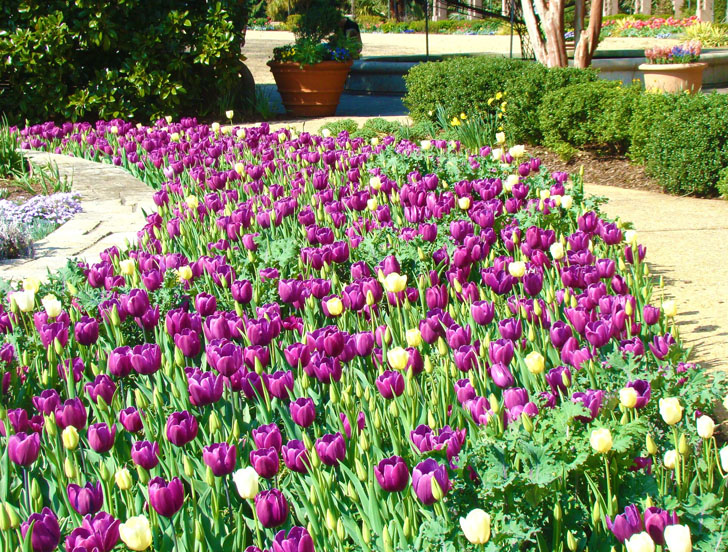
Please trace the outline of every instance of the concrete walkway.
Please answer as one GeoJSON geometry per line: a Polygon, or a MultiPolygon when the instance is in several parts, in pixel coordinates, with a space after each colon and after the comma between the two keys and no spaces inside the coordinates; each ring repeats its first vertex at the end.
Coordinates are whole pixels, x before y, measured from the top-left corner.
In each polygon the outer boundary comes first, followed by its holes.
{"type": "Polygon", "coordinates": [[[123,248],[127,239],[131,242],[136,241],[136,233],[145,223],[144,210],[148,213],[156,209],[152,199],[152,193],[149,187],[119,167],[66,156],[39,152],[28,152],[27,156],[35,163],[42,164],[53,163],[57,165],[61,177],[68,177],[72,184],[72,190],[80,194],[83,211],[45,238],[35,243],[35,257],[31,259],[0,260],[0,278],[18,280],[31,276],[44,279],[49,271],[54,271],[66,265],[66,260],[73,257],[98,263],[100,252],[114,245],[123,248]]]}

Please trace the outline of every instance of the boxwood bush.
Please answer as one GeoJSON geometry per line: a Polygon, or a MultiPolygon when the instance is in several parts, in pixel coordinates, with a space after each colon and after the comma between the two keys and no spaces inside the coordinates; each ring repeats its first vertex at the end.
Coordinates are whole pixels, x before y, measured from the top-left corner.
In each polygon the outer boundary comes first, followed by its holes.
{"type": "Polygon", "coordinates": [[[593,146],[615,149],[623,153],[629,145],[632,114],[635,103],[642,89],[636,86],[624,87],[618,82],[601,81],[570,85],[545,94],[538,110],[539,126],[543,134],[544,144],[551,147],[566,144],[578,148],[593,146]]]}
{"type": "Polygon", "coordinates": [[[0,9],[0,109],[12,122],[123,117],[147,120],[163,115],[219,115],[227,109],[243,109],[247,103],[245,76],[249,74],[243,64],[241,53],[251,0],[221,0],[214,2],[190,2],[183,0],[122,0],[111,2],[104,0],[48,0],[44,2],[23,1],[0,9]]]}
{"type": "Polygon", "coordinates": [[[419,64],[405,76],[407,91],[404,102],[416,122],[433,121],[439,105],[452,117],[460,114],[487,111],[489,98],[504,91],[507,108],[503,126],[509,142],[550,146],[562,155],[586,146],[627,153],[632,160],[644,164],[649,175],[655,177],[666,192],[684,195],[714,196],[719,193],[728,196],[728,96],[717,94],[665,94],[645,93],[639,85],[627,86],[598,79],[598,73],[594,69],[548,68],[528,61],[482,56],[419,64]]]}

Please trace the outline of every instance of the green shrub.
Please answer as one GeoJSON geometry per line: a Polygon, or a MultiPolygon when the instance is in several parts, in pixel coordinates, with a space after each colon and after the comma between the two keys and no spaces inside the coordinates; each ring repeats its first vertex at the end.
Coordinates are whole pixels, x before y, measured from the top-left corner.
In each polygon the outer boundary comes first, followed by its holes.
{"type": "Polygon", "coordinates": [[[300,24],[302,16],[299,14],[290,14],[285,20],[285,21],[281,27],[284,30],[291,32],[293,32],[300,24]]]}
{"type": "Polygon", "coordinates": [[[410,111],[410,115],[415,121],[433,120],[438,106],[442,106],[449,115],[486,109],[488,99],[497,93],[505,90],[507,83],[526,67],[530,63],[517,60],[484,56],[482,57],[463,57],[450,59],[445,61],[424,63],[414,66],[405,77],[407,93],[403,100],[404,104],[410,111]]]}
{"type": "Polygon", "coordinates": [[[0,36],[1,80],[8,84],[0,89],[0,110],[13,122],[69,119],[126,117],[147,120],[163,115],[219,115],[227,109],[243,110],[247,100],[242,75],[247,75],[240,53],[250,8],[250,1],[189,2],[182,0],[126,0],[121,2],[49,0],[45,2],[24,2],[25,9],[5,11],[0,36]]]}
{"type": "Polygon", "coordinates": [[[394,134],[400,129],[400,123],[395,121],[391,121],[378,117],[376,118],[368,119],[364,124],[362,128],[373,132],[380,135],[394,134]]]}
{"type": "Polygon", "coordinates": [[[469,58],[455,58],[441,62],[424,63],[413,67],[405,77],[407,92],[404,102],[414,120],[433,120],[438,106],[442,106],[449,116],[463,112],[470,113],[487,110],[487,101],[498,92],[504,92],[507,103],[507,115],[504,125],[509,140],[527,143],[539,143],[542,137],[539,125],[538,108],[543,97],[547,92],[573,84],[595,81],[597,77],[596,71],[570,68],[549,69],[532,62],[495,57],[480,56],[469,58]]]}
{"type": "Polygon", "coordinates": [[[538,144],[542,142],[543,136],[540,126],[538,111],[540,105],[544,97],[548,92],[556,90],[572,85],[579,85],[596,81],[599,73],[592,69],[560,68],[547,68],[539,64],[529,63],[524,70],[517,74],[507,85],[505,89],[507,100],[507,115],[504,126],[506,134],[509,140],[518,143],[538,144]]]}
{"type": "Polygon", "coordinates": [[[728,199],[728,167],[721,169],[719,175],[719,179],[717,185],[717,191],[723,198],[728,199]]]}
{"type": "Polygon", "coordinates": [[[351,134],[357,131],[359,127],[358,126],[357,122],[352,119],[341,119],[343,120],[334,121],[327,123],[321,127],[319,132],[325,129],[329,130],[332,136],[336,136],[341,132],[345,131],[351,134]]]}
{"type": "Polygon", "coordinates": [[[636,108],[643,112],[633,119],[633,127],[641,125],[645,126],[631,134],[639,139],[634,146],[633,158],[643,161],[648,174],[657,178],[664,190],[670,193],[684,195],[713,196],[718,195],[718,182],[725,179],[724,169],[728,164],[728,97],[721,94],[680,94],[669,97],[648,93],[643,95],[636,108]],[[655,115],[652,119],[646,118],[645,113],[655,115]]]}
{"type": "Polygon", "coordinates": [[[635,101],[641,91],[641,87],[634,86],[624,87],[619,83],[611,81],[598,81],[571,85],[546,93],[538,109],[539,125],[543,135],[545,145],[552,146],[565,143],[576,148],[587,146],[597,146],[614,148],[624,152],[629,144],[632,113],[635,101]]]}

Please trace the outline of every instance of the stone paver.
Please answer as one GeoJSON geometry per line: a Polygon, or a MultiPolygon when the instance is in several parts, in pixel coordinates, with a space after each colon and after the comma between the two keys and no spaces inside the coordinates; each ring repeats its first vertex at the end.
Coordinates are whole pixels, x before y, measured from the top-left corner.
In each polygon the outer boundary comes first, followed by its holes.
{"type": "MultiPolygon", "coordinates": [[[[588,184],[584,187],[589,193],[606,197],[610,201],[602,208],[609,216],[632,222],[638,233],[638,241],[647,247],[646,259],[653,275],[664,278],[664,298],[674,298],[678,306],[678,328],[687,345],[694,347],[692,358],[709,368],[728,370],[728,201],[680,197],[658,193],[588,184]]],[[[652,302],[659,305],[660,291],[656,287],[652,302]]]]}
{"type": "Polygon", "coordinates": [[[145,222],[143,211],[150,212],[155,209],[150,188],[119,167],[61,155],[29,151],[28,156],[33,162],[41,164],[53,163],[57,165],[60,175],[68,177],[72,183],[72,190],[81,194],[81,204],[83,211],[45,238],[35,243],[35,258],[0,261],[0,278],[17,280],[31,276],[43,279],[49,270],[53,271],[65,265],[68,258],[77,258],[97,263],[100,252],[113,245],[123,248],[126,239],[132,242],[136,239],[136,232],[142,228],[145,222]]]}

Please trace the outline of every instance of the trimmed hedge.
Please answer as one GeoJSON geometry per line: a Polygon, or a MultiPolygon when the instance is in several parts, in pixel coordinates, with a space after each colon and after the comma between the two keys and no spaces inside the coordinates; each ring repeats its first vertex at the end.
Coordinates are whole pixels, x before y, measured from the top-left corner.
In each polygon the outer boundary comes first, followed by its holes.
{"type": "Polygon", "coordinates": [[[728,195],[728,96],[719,94],[663,94],[645,93],[640,86],[625,87],[618,83],[599,80],[597,71],[570,68],[552,69],[530,62],[490,57],[475,57],[420,64],[412,68],[405,78],[408,92],[403,100],[415,121],[433,120],[438,106],[442,106],[450,116],[488,110],[487,100],[498,92],[504,92],[508,110],[503,125],[509,142],[546,145],[565,154],[577,148],[593,147],[626,152],[631,159],[645,165],[647,174],[656,178],[665,191],[676,194],[707,196],[728,195]]]}
{"type": "Polygon", "coordinates": [[[623,153],[630,144],[630,129],[634,105],[642,89],[636,86],[624,87],[614,81],[598,81],[567,86],[545,94],[538,110],[539,123],[545,145],[553,147],[564,143],[577,148],[592,146],[615,149],[623,153]]]}
{"type": "Polygon", "coordinates": [[[506,133],[516,142],[537,143],[543,138],[538,119],[538,109],[544,95],[548,92],[570,85],[595,81],[599,77],[593,69],[582,70],[571,68],[549,69],[533,62],[496,57],[479,56],[470,58],[456,58],[440,62],[423,63],[412,68],[405,77],[408,92],[404,99],[404,103],[414,121],[433,120],[438,105],[442,105],[448,114],[454,115],[464,112],[480,111],[487,108],[488,99],[503,91],[507,102],[508,116],[505,122],[506,133]]]}

